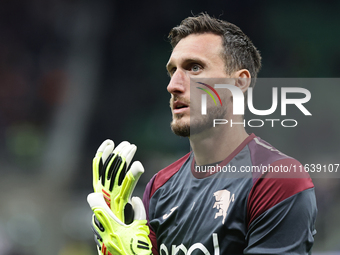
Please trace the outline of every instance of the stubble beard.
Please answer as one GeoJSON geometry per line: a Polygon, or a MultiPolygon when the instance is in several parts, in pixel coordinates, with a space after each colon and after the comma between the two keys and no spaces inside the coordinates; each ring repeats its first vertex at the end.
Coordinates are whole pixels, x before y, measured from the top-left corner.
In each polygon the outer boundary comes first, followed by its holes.
{"type": "Polygon", "coordinates": [[[184,118],[183,117],[183,114],[179,114],[174,116],[173,115],[173,119],[170,125],[173,133],[179,136],[185,137],[189,137],[190,135],[190,123],[186,122],[180,119],[184,118]]]}
{"type": "Polygon", "coordinates": [[[171,129],[173,133],[179,136],[185,137],[189,137],[191,136],[213,128],[213,123],[214,119],[224,119],[226,115],[227,111],[225,107],[212,107],[207,109],[208,115],[198,115],[198,117],[190,116],[190,120],[186,121],[182,120],[184,114],[180,114],[173,116],[173,119],[171,123],[171,129]]]}

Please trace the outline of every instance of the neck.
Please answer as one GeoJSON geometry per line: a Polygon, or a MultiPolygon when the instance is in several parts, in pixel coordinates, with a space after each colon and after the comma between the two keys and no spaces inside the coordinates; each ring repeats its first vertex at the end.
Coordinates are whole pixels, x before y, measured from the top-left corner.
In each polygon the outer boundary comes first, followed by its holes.
{"type": "Polygon", "coordinates": [[[213,127],[198,134],[190,136],[190,144],[192,148],[193,152],[195,156],[195,160],[197,165],[202,165],[211,164],[223,160],[231,154],[248,136],[243,126],[241,125],[236,125],[232,127],[228,125],[218,125],[220,126],[213,127]]]}

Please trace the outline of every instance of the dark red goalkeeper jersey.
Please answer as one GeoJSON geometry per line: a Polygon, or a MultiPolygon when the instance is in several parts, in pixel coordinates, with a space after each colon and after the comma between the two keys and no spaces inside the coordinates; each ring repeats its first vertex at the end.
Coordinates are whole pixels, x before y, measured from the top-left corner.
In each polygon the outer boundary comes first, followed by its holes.
{"type": "Polygon", "coordinates": [[[151,179],[146,188],[143,199],[147,214],[147,218],[150,229],[150,236],[153,246],[153,254],[171,255],[194,254],[218,255],[247,254],[309,254],[313,245],[315,230],[314,226],[317,210],[313,182],[298,161],[282,153],[252,133],[234,152],[219,164],[207,166],[196,166],[193,153],[189,153],[159,172],[151,179]]]}

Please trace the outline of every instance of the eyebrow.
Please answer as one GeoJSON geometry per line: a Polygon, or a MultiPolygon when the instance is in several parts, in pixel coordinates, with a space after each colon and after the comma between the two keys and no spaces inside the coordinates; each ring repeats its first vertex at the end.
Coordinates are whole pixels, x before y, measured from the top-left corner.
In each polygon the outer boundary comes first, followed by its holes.
{"type": "MultiPolygon", "coordinates": [[[[187,58],[181,63],[185,65],[185,64],[192,63],[194,62],[199,64],[203,66],[205,65],[203,60],[201,58],[197,58],[193,57],[191,58],[187,58]]],[[[169,75],[169,70],[171,70],[175,65],[171,62],[167,63],[166,68],[166,69],[169,75]]]]}

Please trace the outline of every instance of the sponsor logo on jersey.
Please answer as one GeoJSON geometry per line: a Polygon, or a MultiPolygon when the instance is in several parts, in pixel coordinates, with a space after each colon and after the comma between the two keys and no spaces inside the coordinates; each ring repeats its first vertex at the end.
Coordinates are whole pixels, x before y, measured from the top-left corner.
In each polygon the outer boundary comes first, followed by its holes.
{"type": "Polygon", "coordinates": [[[227,211],[230,205],[230,203],[234,201],[234,194],[231,195],[230,191],[229,191],[225,189],[224,190],[220,190],[215,192],[214,195],[216,201],[214,204],[213,208],[215,208],[219,211],[215,214],[215,219],[218,217],[222,217],[222,225],[223,223],[224,225],[227,214],[227,211]]]}
{"type": "Polygon", "coordinates": [[[160,247],[159,254],[162,255],[172,255],[181,254],[183,253],[187,255],[191,255],[195,250],[196,252],[199,250],[203,252],[203,254],[208,255],[220,255],[220,250],[218,240],[218,236],[215,232],[212,235],[213,242],[214,252],[213,254],[209,252],[207,248],[201,243],[196,243],[187,248],[183,243],[177,246],[178,245],[172,245],[171,248],[171,253],[169,253],[169,251],[165,244],[161,244],[160,247]]]}

